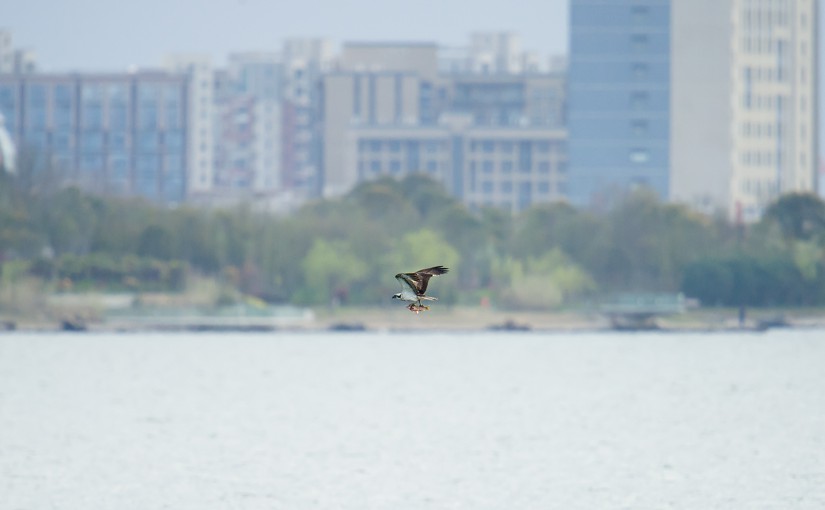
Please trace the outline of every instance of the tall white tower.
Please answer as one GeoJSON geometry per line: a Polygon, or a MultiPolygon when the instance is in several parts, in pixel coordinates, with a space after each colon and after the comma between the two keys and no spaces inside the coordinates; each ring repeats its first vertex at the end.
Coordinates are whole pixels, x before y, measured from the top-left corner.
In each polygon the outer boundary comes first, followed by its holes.
{"type": "Polygon", "coordinates": [[[183,73],[189,75],[188,114],[187,187],[187,196],[212,192],[214,181],[213,111],[214,105],[213,95],[214,75],[211,60],[208,56],[194,55],[172,55],[165,58],[164,67],[172,72],[183,73]]]}
{"type": "Polygon", "coordinates": [[[672,106],[671,110],[672,162],[671,197],[706,210],[724,210],[731,220],[756,221],[766,207],[782,193],[800,191],[816,192],[817,158],[817,17],[816,0],[673,0],[672,106]]]}

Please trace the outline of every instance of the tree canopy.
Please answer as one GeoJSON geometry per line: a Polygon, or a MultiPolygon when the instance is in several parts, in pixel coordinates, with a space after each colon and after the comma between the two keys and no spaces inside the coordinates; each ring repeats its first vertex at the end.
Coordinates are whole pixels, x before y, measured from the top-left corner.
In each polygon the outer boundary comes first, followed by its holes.
{"type": "Polygon", "coordinates": [[[187,207],[165,208],[135,199],[101,198],[70,188],[49,187],[24,171],[14,175],[0,174],[0,261],[29,260],[33,271],[45,278],[87,279],[96,287],[115,287],[120,288],[140,266],[158,271],[153,284],[180,288],[185,271],[221,279],[243,292],[269,301],[324,305],[331,303],[381,305],[397,289],[394,274],[440,263],[451,268],[451,274],[437,282],[441,302],[474,304],[487,297],[500,306],[545,308],[562,306],[600,294],[632,290],[683,292],[710,305],[825,304],[825,205],[816,195],[785,195],[768,208],[761,222],[739,231],[727,222],[695,213],[683,206],[664,203],[644,190],[619,198],[608,212],[581,210],[564,203],[539,204],[516,215],[494,208],[471,209],[449,196],[440,184],[423,175],[410,175],[399,181],[388,177],[361,184],[344,197],[310,202],[289,216],[266,215],[246,207],[216,209],[187,207]]]}

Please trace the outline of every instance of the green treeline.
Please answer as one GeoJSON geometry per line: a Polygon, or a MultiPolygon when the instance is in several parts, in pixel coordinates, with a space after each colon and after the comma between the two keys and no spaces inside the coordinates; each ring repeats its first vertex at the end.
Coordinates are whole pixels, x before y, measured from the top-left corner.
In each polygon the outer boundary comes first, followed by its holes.
{"type": "Polygon", "coordinates": [[[677,205],[662,203],[644,190],[630,195],[605,212],[582,211],[560,203],[536,206],[516,216],[491,207],[473,212],[448,195],[438,183],[417,174],[398,181],[387,178],[361,185],[342,198],[311,203],[286,218],[245,209],[162,208],[137,200],[102,199],[71,188],[51,188],[48,182],[4,174],[0,178],[0,261],[26,264],[26,271],[59,289],[148,290],[182,290],[190,273],[215,278],[243,293],[272,302],[314,305],[333,303],[381,305],[398,289],[393,274],[440,263],[451,268],[450,277],[439,278],[435,294],[446,303],[476,304],[484,298],[501,307],[547,309],[619,291],[681,291],[706,305],[747,306],[825,305],[825,204],[813,195],[787,195],[771,206],[760,223],[738,228],[721,218],[704,216],[677,205]]]}

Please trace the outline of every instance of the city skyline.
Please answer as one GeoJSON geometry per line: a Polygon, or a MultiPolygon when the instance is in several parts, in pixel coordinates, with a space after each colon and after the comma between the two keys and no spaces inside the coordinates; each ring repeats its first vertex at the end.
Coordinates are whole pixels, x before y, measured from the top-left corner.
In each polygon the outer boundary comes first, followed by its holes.
{"type": "MultiPolygon", "coordinates": [[[[139,39],[164,45],[157,63],[120,67],[127,74],[159,67],[178,73],[194,73],[188,101],[191,125],[189,194],[209,193],[217,181],[246,185],[265,182],[266,168],[250,173],[251,164],[292,168],[271,182],[292,182],[297,175],[325,195],[346,192],[355,177],[413,169],[419,164],[465,169],[458,156],[446,163],[421,159],[419,139],[377,140],[374,136],[360,145],[371,147],[363,160],[354,160],[352,122],[380,125],[383,133],[390,124],[430,123],[445,113],[446,98],[457,101],[451,107],[465,113],[477,98],[500,101],[495,112],[475,112],[473,121],[485,126],[492,120],[514,126],[542,117],[524,110],[533,98],[558,95],[545,87],[529,92],[520,81],[510,91],[501,79],[511,73],[559,71],[567,82],[570,161],[569,200],[582,205],[627,186],[647,185],[668,197],[668,178],[677,173],[698,187],[704,204],[710,190],[752,195],[757,202],[745,207],[740,196],[735,205],[758,217],[761,204],[784,189],[807,189],[816,172],[816,137],[822,138],[816,120],[808,116],[787,118],[786,105],[797,105],[806,112],[815,112],[817,68],[814,62],[817,37],[813,0],[794,0],[809,7],[798,15],[787,3],[780,17],[774,16],[774,4],[738,4],[736,0],[712,13],[698,6],[695,21],[685,9],[697,0],[575,0],[567,3],[569,72],[549,55],[528,46],[519,30],[480,31],[469,27],[463,43],[453,44],[441,38],[406,38],[387,22],[347,39],[282,37],[269,47],[233,49],[238,32],[232,18],[255,12],[269,24],[268,10],[254,0],[215,4],[199,10],[185,0],[170,5],[156,20],[152,4],[143,5],[138,16],[131,7],[116,15],[89,0],[82,0],[71,13],[82,14],[72,29],[84,34],[83,23],[105,31],[123,24],[125,34],[111,40],[130,42],[129,31],[168,22],[179,26],[160,37],[139,39]],[[223,118],[268,118],[263,127],[295,121],[308,129],[298,136],[298,123],[283,130],[285,141],[267,134],[272,153],[255,164],[243,122],[225,133],[241,140],[236,152],[221,155],[229,173],[216,179],[211,137],[215,132],[212,94],[222,91],[236,78],[235,92],[247,91],[247,72],[260,77],[262,72],[284,81],[283,109],[243,102],[221,104],[223,118]],[[228,52],[223,60],[212,51],[178,45],[186,30],[211,33],[209,44],[228,52]],[[733,133],[735,139],[718,156],[718,166],[704,160],[685,163],[678,155],[697,154],[695,148],[725,144],[733,133]],[[458,71],[488,75],[497,82],[461,84],[451,96],[448,76],[458,71]],[[406,167],[395,155],[385,161],[375,155],[385,142],[412,146],[406,167]],[[309,97],[316,83],[325,91],[341,89],[340,111],[328,100],[309,97]],[[709,139],[691,139],[691,133],[706,133],[703,124],[720,126],[709,139]],[[749,169],[732,184],[729,164],[749,169]],[[687,114],[713,103],[700,123],[687,114]],[[801,59],[808,62],[791,73],[783,63],[801,59]],[[727,9],[741,9],[729,26],[727,9]],[[226,16],[218,25],[207,21],[222,12],[226,16]],[[240,75],[237,60],[251,59],[240,75]],[[305,155],[323,145],[313,162],[305,155]],[[765,28],[787,27],[791,31],[765,32],[765,28]],[[376,35],[383,30],[392,31],[392,38],[376,35]],[[713,50],[730,47],[736,51],[730,54],[713,50]],[[305,44],[321,45],[307,54],[305,44]],[[740,92],[739,81],[746,84],[747,95],[740,92]],[[670,155],[668,142],[680,147],[670,155]],[[699,180],[694,168],[706,170],[699,180]],[[330,80],[344,80],[334,88],[330,80]],[[680,133],[674,142],[669,132],[680,133]],[[293,163],[303,161],[301,171],[293,163]]],[[[5,70],[13,61],[17,73],[60,73],[77,76],[96,72],[75,67],[64,70],[51,67],[7,28],[3,39],[5,70]]],[[[343,32],[379,19],[397,19],[404,11],[359,0],[334,28],[343,32]]],[[[281,11],[280,25],[299,18],[303,23],[324,24],[330,13],[314,3],[322,15],[300,16],[306,5],[281,11]]],[[[17,136],[53,142],[48,133],[35,133],[38,109],[28,108],[17,136]]],[[[428,19],[443,21],[444,10],[420,4],[415,11],[428,19]]],[[[6,110],[11,113],[16,97],[36,97],[6,89],[6,110]]],[[[497,188],[493,181],[480,183],[487,202],[497,188]]],[[[727,199],[707,206],[734,210],[727,199]]],[[[404,27],[424,26],[420,18],[411,17],[404,27]]],[[[254,37],[260,32],[247,22],[241,25],[254,37]]],[[[515,5],[507,12],[528,13],[523,5],[515,5]]],[[[536,182],[550,191],[555,180],[536,182]]],[[[490,171],[499,168],[495,161],[484,161],[490,171]]],[[[673,196],[688,192],[683,182],[673,196]]],[[[497,141],[482,140],[494,149],[497,141]]]]}
{"type": "Polygon", "coordinates": [[[445,46],[466,46],[470,33],[488,31],[507,31],[520,36],[524,50],[550,55],[566,54],[568,44],[568,0],[524,1],[510,2],[504,10],[497,4],[479,4],[466,0],[443,3],[427,0],[415,4],[368,0],[358,0],[344,4],[327,0],[314,0],[291,4],[286,10],[260,0],[238,0],[203,3],[187,0],[172,1],[148,0],[139,4],[114,4],[97,0],[79,0],[70,4],[49,0],[32,0],[5,12],[2,27],[12,32],[15,46],[35,50],[40,69],[52,71],[81,71],[124,70],[131,66],[156,67],[167,53],[195,53],[209,55],[217,65],[224,62],[230,52],[278,48],[284,39],[299,37],[326,38],[336,44],[357,40],[406,41],[430,41],[445,46]]]}

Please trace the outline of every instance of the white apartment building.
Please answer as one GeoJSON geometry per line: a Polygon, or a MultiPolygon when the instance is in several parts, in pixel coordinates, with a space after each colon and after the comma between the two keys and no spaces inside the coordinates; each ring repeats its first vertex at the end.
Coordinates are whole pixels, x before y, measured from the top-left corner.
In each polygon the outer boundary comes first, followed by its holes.
{"type": "Polygon", "coordinates": [[[280,56],[272,52],[246,52],[230,54],[226,87],[216,98],[217,115],[215,124],[218,140],[215,153],[215,171],[216,191],[225,192],[238,191],[260,195],[269,195],[282,189],[281,149],[282,145],[282,111],[280,98],[283,90],[282,65],[280,56]]]}
{"type": "Polygon", "coordinates": [[[210,57],[199,55],[169,55],[164,62],[164,66],[168,71],[188,74],[189,80],[189,91],[188,118],[189,132],[187,162],[187,196],[192,196],[211,192],[214,185],[214,145],[213,141],[214,73],[210,57]]]}
{"type": "Polygon", "coordinates": [[[523,51],[520,35],[510,32],[473,32],[470,36],[468,45],[457,47],[439,47],[438,64],[442,74],[466,74],[470,73],[487,75],[498,74],[543,73],[564,70],[564,57],[547,57],[535,51],[523,51]]]}
{"type": "Polygon", "coordinates": [[[671,197],[706,212],[723,211],[732,221],[756,221],[771,202],[783,193],[801,191],[815,192],[817,188],[817,0],[672,0],[671,197]]]}
{"type": "Polygon", "coordinates": [[[519,35],[511,32],[475,32],[470,35],[470,62],[471,72],[483,74],[504,73],[519,73],[524,71],[524,61],[526,56],[522,51],[521,39],[519,35]]]}

